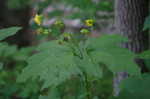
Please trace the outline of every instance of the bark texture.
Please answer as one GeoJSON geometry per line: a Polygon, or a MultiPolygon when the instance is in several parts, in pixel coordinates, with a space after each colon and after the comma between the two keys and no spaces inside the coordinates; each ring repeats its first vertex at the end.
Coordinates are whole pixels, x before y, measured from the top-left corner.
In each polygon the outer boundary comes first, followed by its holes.
{"type": "MultiPolygon", "coordinates": [[[[115,8],[116,13],[115,14],[116,20],[117,32],[120,33],[125,36],[129,39],[129,40],[130,41],[123,45],[126,49],[127,48],[136,53],[139,53],[143,51],[148,49],[149,47],[149,40],[148,31],[143,31],[143,27],[145,19],[148,16],[149,12],[149,0],[116,0],[116,6],[115,4],[116,10],[115,8]]],[[[142,72],[146,72],[147,70],[142,61],[138,59],[136,61],[141,67],[142,72]]]]}
{"type": "Polygon", "coordinates": [[[7,0],[0,0],[0,8],[1,6],[0,11],[0,29],[3,28],[14,26],[19,26],[23,28],[21,31],[20,31],[14,36],[8,38],[7,41],[10,43],[19,45],[19,47],[26,46],[30,45],[32,41],[33,36],[31,32],[29,30],[29,21],[31,17],[31,13],[32,9],[28,6],[26,8],[18,9],[9,9],[6,4],[7,2],[7,0]]]}
{"type": "MultiPolygon", "coordinates": [[[[145,19],[148,16],[149,12],[149,0],[116,0],[115,3],[115,15],[116,23],[117,33],[119,33],[128,38],[130,40],[127,43],[123,44],[123,47],[127,48],[136,53],[139,53],[143,51],[148,49],[149,47],[149,40],[148,31],[143,31],[143,27],[145,19]]],[[[129,76],[128,75],[128,74],[124,72],[123,72],[116,74],[119,75],[115,78],[114,79],[114,89],[115,95],[118,95],[119,93],[119,88],[118,86],[121,80],[129,76]]],[[[143,61],[144,60],[136,59],[135,58],[136,63],[141,67],[141,72],[148,72],[148,70],[145,65],[143,61]]]]}

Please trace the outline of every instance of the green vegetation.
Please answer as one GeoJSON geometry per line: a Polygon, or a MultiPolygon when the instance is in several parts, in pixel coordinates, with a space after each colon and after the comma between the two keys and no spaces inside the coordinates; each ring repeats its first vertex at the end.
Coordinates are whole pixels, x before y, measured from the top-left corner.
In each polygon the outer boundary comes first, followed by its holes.
{"type": "MultiPolygon", "coordinates": [[[[14,35],[23,28],[18,27],[14,27],[6,28],[0,30],[0,95],[0,99],[148,99],[150,96],[150,73],[141,73],[141,70],[135,62],[134,59],[139,58],[144,60],[148,68],[150,68],[150,62],[149,64],[150,54],[150,50],[145,51],[137,54],[131,51],[126,48],[122,48],[121,44],[130,41],[126,38],[118,34],[103,34],[98,37],[91,37],[92,33],[97,27],[97,20],[100,18],[97,14],[98,11],[105,11],[109,13],[113,11],[113,2],[102,0],[102,2],[96,3],[91,0],[78,0],[78,2],[75,0],[60,0],[59,5],[57,0],[48,0],[35,3],[35,5],[32,5],[32,0],[11,0],[6,3],[12,9],[20,9],[23,7],[32,6],[37,6],[38,12],[33,19],[33,22],[31,22],[31,28],[34,30],[36,38],[40,43],[36,45],[27,47],[18,48],[17,45],[8,44],[7,40],[10,36],[14,35]],[[61,10],[56,9],[49,13],[48,12],[46,17],[43,13],[44,11],[50,4],[58,6],[56,8],[61,4],[68,5],[73,9],[77,8],[78,12],[72,12],[65,16],[61,10]],[[79,18],[81,21],[82,28],[74,32],[66,32],[63,30],[66,26],[64,19],[74,19],[79,18]],[[120,92],[118,96],[114,96],[114,88],[113,81],[116,76],[118,72],[128,72],[129,77],[125,79],[119,84],[120,88],[120,92]],[[50,25],[43,25],[44,21],[50,18],[56,18],[55,22],[50,25]],[[24,4],[22,7],[20,4],[24,4]]],[[[150,21],[148,16],[145,22],[144,30],[148,30],[150,27],[150,21]]],[[[109,18],[104,16],[102,19],[109,18]]]]}

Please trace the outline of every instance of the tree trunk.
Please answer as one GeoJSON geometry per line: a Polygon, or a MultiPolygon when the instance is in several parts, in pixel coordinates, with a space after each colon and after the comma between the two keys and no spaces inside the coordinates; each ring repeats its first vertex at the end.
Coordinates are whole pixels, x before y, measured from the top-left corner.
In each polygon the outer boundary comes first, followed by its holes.
{"type": "MultiPolygon", "coordinates": [[[[148,16],[149,12],[149,0],[116,0],[116,6],[115,4],[116,10],[116,20],[117,32],[120,33],[128,38],[129,40],[126,44],[122,45],[126,48],[127,48],[136,53],[139,53],[143,51],[148,49],[149,47],[149,40],[148,31],[143,31],[143,27],[145,19],[148,16]]],[[[142,72],[148,71],[141,60],[136,60],[137,62],[141,67],[142,72]]]]}
{"type": "MultiPolygon", "coordinates": [[[[128,38],[130,40],[127,43],[123,44],[123,47],[127,48],[132,51],[136,53],[139,53],[143,51],[148,49],[149,47],[149,40],[148,31],[143,31],[143,27],[145,19],[148,16],[149,12],[149,0],[116,0],[115,5],[115,15],[116,23],[117,33],[119,33],[128,38]]],[[[118,84],[119,84],[121,80],[127,77],[127,73],[122,73],[124,72],[120,73],[119,73],[117,78],[114,79],[114,88],[116,96],[119,92],[118,84]]],[[[144,60],[136,59],[135,58],[136,63],[141,67],[141,72],[148,72],[148,70],[145,65],[143,61],[144,60]]]]}
{"type": "Polygon", "coordinates": [[[7,4],[7,0],[0,0],[0,8],[1,6],[0,13],[1,11],[0,18],[0,28],[4,28],[14,26],[19,26],[23,28],[22,30],[18,32],[15,36],[10,37],[7,39],[6,39],[9,43],[16,44],[20,47],[25,46],[27,46],[31,44],[33,37],[32,33],[29,30],[29,22],[31,17],[31,13],[32,9],[31,10],[30,6],[25,7],[27,8],[15,9],[9,9],[6,4],[7,4]]]}

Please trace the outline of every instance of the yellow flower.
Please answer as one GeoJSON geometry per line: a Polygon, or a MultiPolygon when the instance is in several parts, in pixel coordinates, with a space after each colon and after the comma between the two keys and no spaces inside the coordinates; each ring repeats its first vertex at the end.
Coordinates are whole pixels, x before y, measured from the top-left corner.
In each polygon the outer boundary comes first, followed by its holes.
{"type": "Polygon", "coordinates": [[[43,24],[42,23],[43,16],[41,15],[36,14],[34,18],[34,22],[39,25],[43,24]]]}
{"type": "Polygon", "coordinates": [[[91,33],[90,32],[88,29],[81,29],[80,33],[81,31],[81,35],[82,34],[86,35],[91,33]]]}
{"type": "Polygon", "coordinates": [[[94,24],[94,20],[92,19],[89,19],[85,20],[85,25],[89,27],[92,27],[94,24]]]}

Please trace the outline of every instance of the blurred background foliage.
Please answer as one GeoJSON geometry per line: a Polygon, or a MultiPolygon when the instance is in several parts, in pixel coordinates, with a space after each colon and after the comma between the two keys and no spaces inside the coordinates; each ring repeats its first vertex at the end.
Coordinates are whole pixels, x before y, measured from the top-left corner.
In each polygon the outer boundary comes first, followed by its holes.
{"type": "Polygon", "coordinates": [[[21,9],[27,7],[29,7],[31,4],[32,3],[31,0],[7,0],[7,4],[6,4],[9,9],[21,9]]]}

